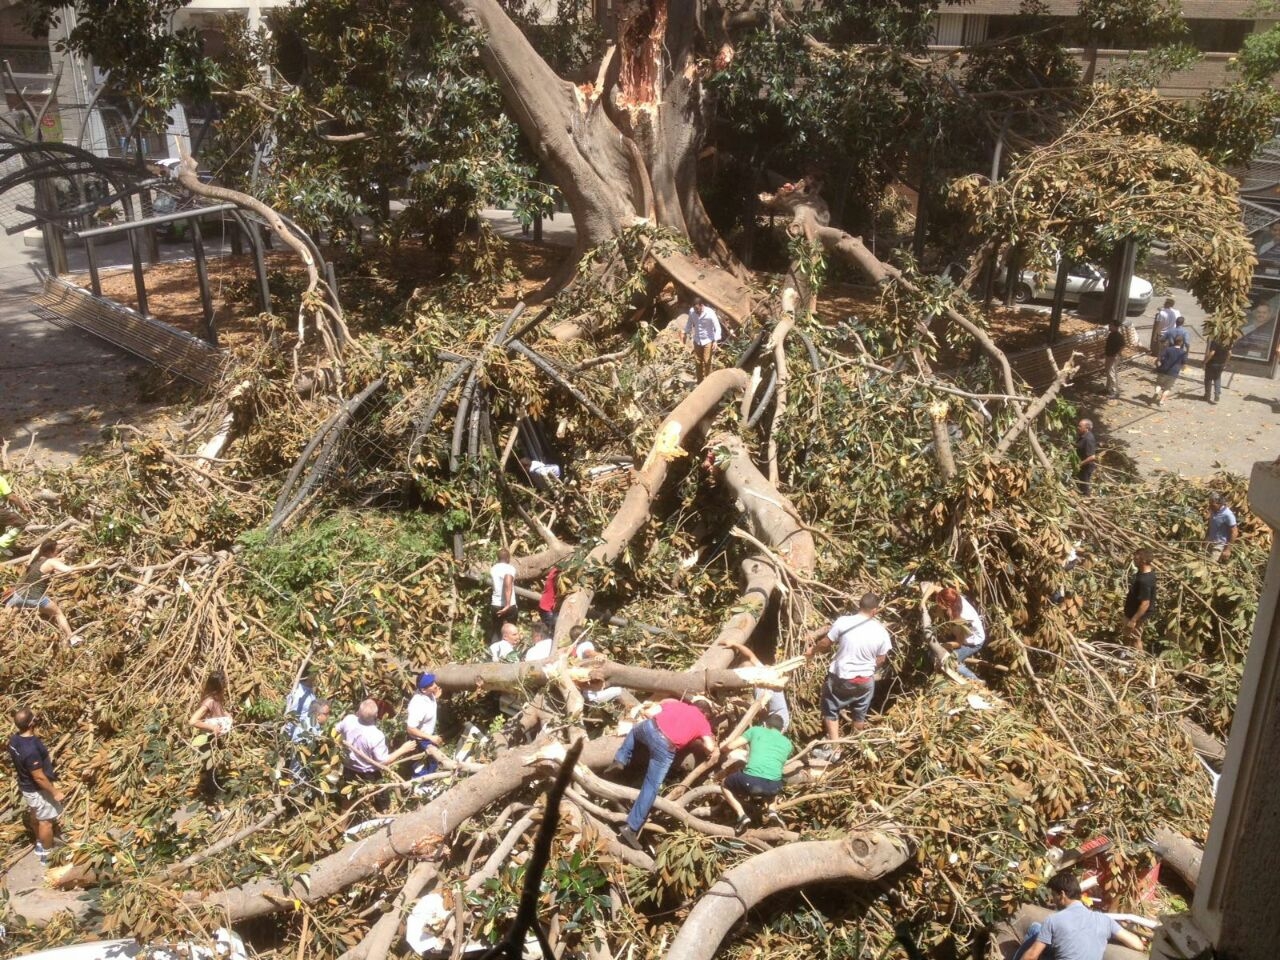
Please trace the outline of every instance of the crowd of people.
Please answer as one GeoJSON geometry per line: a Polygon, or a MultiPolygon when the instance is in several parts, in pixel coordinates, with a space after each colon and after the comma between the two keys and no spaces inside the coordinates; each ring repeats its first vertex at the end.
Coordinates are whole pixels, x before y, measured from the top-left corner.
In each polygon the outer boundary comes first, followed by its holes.
{"type": "MultiPolygon", "coordinates": [[[[643,829],[671,771],[689,753],[717,771],[720,797],[737,833],[765,823],[785,825],[773,803],[785,789],[787,765],[796,755],[796,744],[786,735],[792,718],[781,690],[754,690],[760,721],[719,742],[722,708],[703,695],[640,705],[626,689],[583,679],[583,700],[594,705],[619,701],[631,724],[605,775],[619,775],[634,767],[640,783],[618,835],[621,842],[641,850],[643,829]]],[[[293,785],[314,787],[311,757],[324,737],[331,736],[341,747],[341,781],[333,792],[346,809],[366,799],[377,813],[389,811],[394,781],[426,778],[452,762],[438,728],[442,689],[430,669],[416,675],[393,748],[380,724],[399,711],[380,701],[366,697],[330,727],[332,703],[316,691],[316,671],[305,663],[284,702],[284,769],[293,785]],[[408,779],[394,775],[401,762],[410,764],[408,779]]],[[[847,717],[855,734],[866,728],[877,681],[893,649],[893,635],[881,619],[882,597],[869,591],[861,596],[856,609],[813,631],[804,656],[830,655],[819,701],[824,741],[808,750],[812,763],[825,764],[840,760],[841,722],[847,717]]],[[[517,569],[504,547],[490,570],[489,655],[491,662],[546,661],[562,655],[579,662],[604,655],[583,627],[574,627],[563,651],[554,642],[559,570],[549,570],[526,641],[522,633],[516,587],[517,569]]],[[[9,750],[39,860],[47,862],[66,797],[33,710],[24,706],[14,712],[9,750]]],[[[1049,881],[1056,914],[1031,929],[1015,958],[1033,960],[1043,955],[1092,956],[1110,939],[1134,946],[1137,939],[1109,920],[1082,907],[1078,883],[1066,872],[1049,881]]],[[[926,588],[921,608],[922,625],[961,678],[981,682],[969,663],[986,645],[987,629],[977,605],[953,586],[926,588]]],[[[208,676],[190,721],[202,767],[196,795],[215,806],[224,791],[218,751],[234,729],[225,676],[216,670],[208,676]]],[[[96,564],[68,565],[52,538],[34,549],[18,582],[3,600],[8,611],[33,610],[56,626],[71,646],[79,640],[48,588],[55,577],[93,568],[96,564]]],[[[1137,549],[1119,634],[1138,647],[1156,609],[1157,579],[1152,550],[1137,549]]],[[[1154,402],[1164,404],[1188,357],[1185,322],[1168,301],[1157,320],[1164,326],[1154,402]]],[[[709,374],[723,332],[714,309],[696,299],[681,337],[693,343],[699,382],[709,374]]],[[[1210,496],[1206,549],[1214,560],[1227,560],[1239,535],[1236,517],[1220,494],[1210,496]]],[[[0,546],[16,544],[30,508],[0,476],[0,546]]],[[[1092,421],[1083,418],[1077,425],[1078,490],[1090,496],[1100,452],[1092,421]]],[[[1230,344],[1209,344],[1205,376],[1205,401],[1217,402],[1230,344]]],[[[1108,390],[1118,397],[1118,368],[1125,338],[1113,327],[1106,344],[1108,390]]],[[[526,459],[522,467],[542,485],[560,482],[560,467],[526,459]]],[[[531,712],[519,699],[505,693],[497,699],[501,710],[513,716],[531,712]]],[[[539,695],[529,705],[535,718],[544,710],[539,695]]]]}

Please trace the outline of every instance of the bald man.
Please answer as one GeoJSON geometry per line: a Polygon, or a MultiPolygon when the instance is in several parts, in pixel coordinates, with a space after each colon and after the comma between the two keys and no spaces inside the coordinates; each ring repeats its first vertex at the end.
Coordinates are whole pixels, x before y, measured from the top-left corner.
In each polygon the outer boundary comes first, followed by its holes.
{"type": "MultiPolygon", "coordinates": [[[[343,767],[343,784],[375,784],[382,780],[384,770],[416,749],[416,744],[410,740],[394,751],[389,751],[385,736],[377,726],[379,711],[377,702],[371,698],[360,703],[355,713],[346,715],[335,728],[342,737],[346,750],[343,767]]],[[[378,790],[373,797],[373,806],[378,813],[385,813],[389,809],[390,795],[386,790],[378,790]]],[[[355,801],[349,795],[345,803],[349,808],[355,801]]]]}

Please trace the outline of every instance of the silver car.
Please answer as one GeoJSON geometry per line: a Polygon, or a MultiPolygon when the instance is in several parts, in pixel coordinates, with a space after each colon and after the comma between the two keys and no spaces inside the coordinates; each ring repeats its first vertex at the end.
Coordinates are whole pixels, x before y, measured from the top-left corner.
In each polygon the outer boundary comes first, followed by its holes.
{"type": "MultiPolygon", "coordinates": [[[[1072,266],[1068,273],[1064,300],[1068,303],[1078,303],[1083,299],[1100,301],[1107,287],[1107,276],[1100,267],[1087,263],[1072,266]]],[[[1013,298],[1016,303],[1026,303],[1038,299],[1049,300],[1053,298],[1057,272],[1039,272],[1023,270],[1014,288],[1013,298]]],[[[1130,282],[1127,313],[1134,314],[1144,312],[1153,297],[1153,286],[1148,280],[1133,275],[1130,282]]],[[[1000,275],[1000,286],[1003,287],[1004,276],[1000,275]]]]}

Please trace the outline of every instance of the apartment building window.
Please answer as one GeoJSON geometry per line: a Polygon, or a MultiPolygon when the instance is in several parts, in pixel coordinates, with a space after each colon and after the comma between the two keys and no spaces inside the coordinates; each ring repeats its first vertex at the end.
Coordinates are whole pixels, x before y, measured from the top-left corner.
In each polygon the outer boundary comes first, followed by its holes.
{"type": "Polygon", "coordinates": [[[961,14],[951,13],[939,13],[936,18],[933,43],[937,46],[960,46],[962,42],[965,16],[961,14]]]}
{"type": "Polygon", "coordinates": [[[36,36],[29,33],[23,23],[21,11],[13,6],[0,11],[0,59],[7,60],[15,74],[24,75],[47,76],[53,73],[52,59],[46,35],[36,36]]]}
{"type": "Polygon", "coordinates": [[[988,15],[941,13],[935,19],[933,42],[937,46],[965,46],[975,44],[986,40],[988,35],[988,15]]]}
{"type": "Polygon", "coordinates": [[[963,19],[962,44],[968,46],[985,41],[988,36],[988,15],[974,14],[964,14],[963,19]]]}
{"type": "Polygon", "coordinates": [[[1186,20],[1189,31],[1189,43],[1198,50],[1204,52],[1235,53],[1241,51],[1245,38],[1253,31],[1253,20],[1204,19],[1186,20]]]}

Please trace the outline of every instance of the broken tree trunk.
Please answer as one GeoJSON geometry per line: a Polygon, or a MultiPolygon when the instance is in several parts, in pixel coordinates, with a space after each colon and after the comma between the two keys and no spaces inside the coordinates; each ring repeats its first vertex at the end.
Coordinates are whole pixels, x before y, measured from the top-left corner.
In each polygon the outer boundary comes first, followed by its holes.
{"type": "Polygon", "coordinates": [[[755,856],[730,870],[697,902],[665,955],[665,960],[711,960],[731,928],[753,907],[769,896],[784,890],[825,882],[868,882],[878,880],[902,866],[909,857],[908,847],[902,840],[888,834],[872,831],[853,835],[842,840],[791,843],[755,856]]]}
{"type": "MultiPolygon", "coordinates": [[[[665,418],[656,435],[653,447],[641,468],[635,471],[623,502],[601,535],[601,542],[588,555],[585,563],[588,573],[592,567],[606,567],[616,562],[632,539],[649,519],[654,501],[663,486],[671,459],[684,455],[680,447],[703,420],[713,412],[726,395],[735,391],[747,394],[751,379],[745,371],[729,368],[715,371],[701,383],[665,418]]],[[[555,631],[556,645],[562,647],[571,629],[585,621],[594,596],[594,589],[584,576],[584,584],[565,598],[559,613],[555,631]]]]}
{"type": "Polygon", "coordinates": [[[594,83],[577,84],[558,77],[496,0],[441,0],[448,15],[482,37],[480,56],[526,139],[566,198],[577,230],[578,252],[548,286],[564,285],[584,252],[614,238],[639,220],[649,220],[689,238],[700,256],[713,258],[718,265],[697,263],[679,255],[665,268],[680,283],[696,290],[735,322],[745,317],[738,278],[746,273],[710,223],[697,189],[697,160],[707,124],[702,94],[702,73],[696,47],[701,31],[698,5],[667,0],[629,0],[617,9],[619,43],[607,48],[594,83]]]}
{"type": "Polygon", "coordinates": [[[1163,864],[1179,876],[1194,894],[1196,890],[1204,852],[1192,840],[1165,827],[1160,827],[1155,832],[1152,844],[1153,849],[1161,859],[1163,864]]]}

